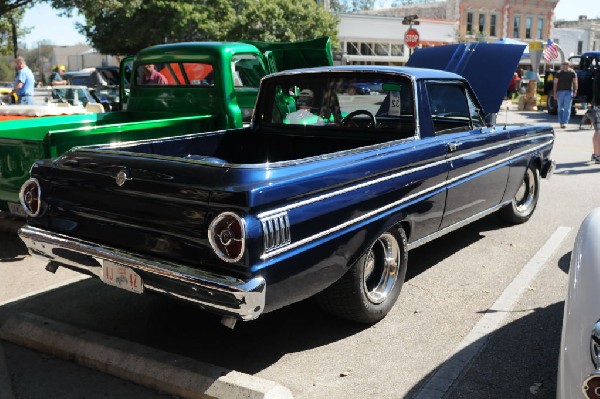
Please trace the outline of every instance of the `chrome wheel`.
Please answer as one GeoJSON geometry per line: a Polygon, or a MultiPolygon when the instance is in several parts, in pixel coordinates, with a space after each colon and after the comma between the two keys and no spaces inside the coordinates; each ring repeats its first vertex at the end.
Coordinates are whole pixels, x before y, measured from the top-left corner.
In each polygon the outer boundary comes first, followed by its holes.
{"type": "Polygon", "coordinates": [[[400,249],[396,239],[391,233],[383,233],[377,240],[366,255],[364,265],[363,288],[369,301],[375,304],[383,303],[393,289],[398,278],[398,274],[400,259],[400,249]]]}
{"type": "Polygon", "coordinates": [[[525,213],[532,205],[537,195],[537,187],[536,180],[533,169],[529,168],[526,173],[524,178],[516,194],[514,199],[516,210],[521,213],[525,213]]]}
{"type": "Polygon", "coordinates": [[[503,220],[511,224],[517,224],[526,222],[531,217],[534,212],[538,202],[540,185],[540,173],[537,167],[532,164],[526,170],[520,185],[513,197],[512,201],[498,212],[498,216],[503,220]]]}
{"type": "Polygon", "coordinates": [[[404,230],[399,227],[394,227],[380,235],[366,251],[339,280],[317,295],[316,299],[323,309],[339,317],[361,323],[374,323],[384,318],[394,305],[401,291],[407,268],[407,239],[404,230]]]}

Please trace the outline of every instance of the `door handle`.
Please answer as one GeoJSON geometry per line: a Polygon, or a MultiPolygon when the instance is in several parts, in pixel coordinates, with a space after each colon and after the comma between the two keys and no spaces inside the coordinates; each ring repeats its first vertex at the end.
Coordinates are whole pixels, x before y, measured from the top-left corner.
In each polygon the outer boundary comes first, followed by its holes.
{"type": "Polygon", "coordinates": [[[448,152],[453,152],[457,150],[463,143],[459,142],[451,142],[453,143],[448,143],[448,152]]]}

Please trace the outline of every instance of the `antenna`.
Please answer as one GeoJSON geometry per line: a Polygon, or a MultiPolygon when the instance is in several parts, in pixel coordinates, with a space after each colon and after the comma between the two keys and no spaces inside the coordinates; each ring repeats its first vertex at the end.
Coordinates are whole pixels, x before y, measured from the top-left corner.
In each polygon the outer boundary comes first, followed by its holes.
{"type": "Polygon", "coordinates": [[[505,123],[504,130],[507,130],[508,119],[508,115],[509,105],[506,106],[505,115],[505,123]]]}

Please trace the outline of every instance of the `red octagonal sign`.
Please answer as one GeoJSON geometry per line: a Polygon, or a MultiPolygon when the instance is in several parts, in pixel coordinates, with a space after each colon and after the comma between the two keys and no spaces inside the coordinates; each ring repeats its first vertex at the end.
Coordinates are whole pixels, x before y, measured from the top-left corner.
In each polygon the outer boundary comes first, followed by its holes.
{"type": "Polygon", "coordinates": [[[415,48],[419,43],[419,34],[417,30],[413,28],[409,28],[406,32],[404,36],[404,40],[407,46],[411,48],[415,48]]]}

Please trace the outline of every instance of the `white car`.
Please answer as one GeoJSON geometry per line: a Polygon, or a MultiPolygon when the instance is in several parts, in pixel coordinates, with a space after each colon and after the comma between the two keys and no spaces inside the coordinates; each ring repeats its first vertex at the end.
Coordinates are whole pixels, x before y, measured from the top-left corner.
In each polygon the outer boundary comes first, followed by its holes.
{"type": "Polygon", "coordinates": [[[586,218],[581,225],[572,251],[569,275],[568,293],[565,303],[558,372],[557,399],[600,398],[600,290],[598,289],[600,280],[600,208],[595,208],[586,218]]]}

